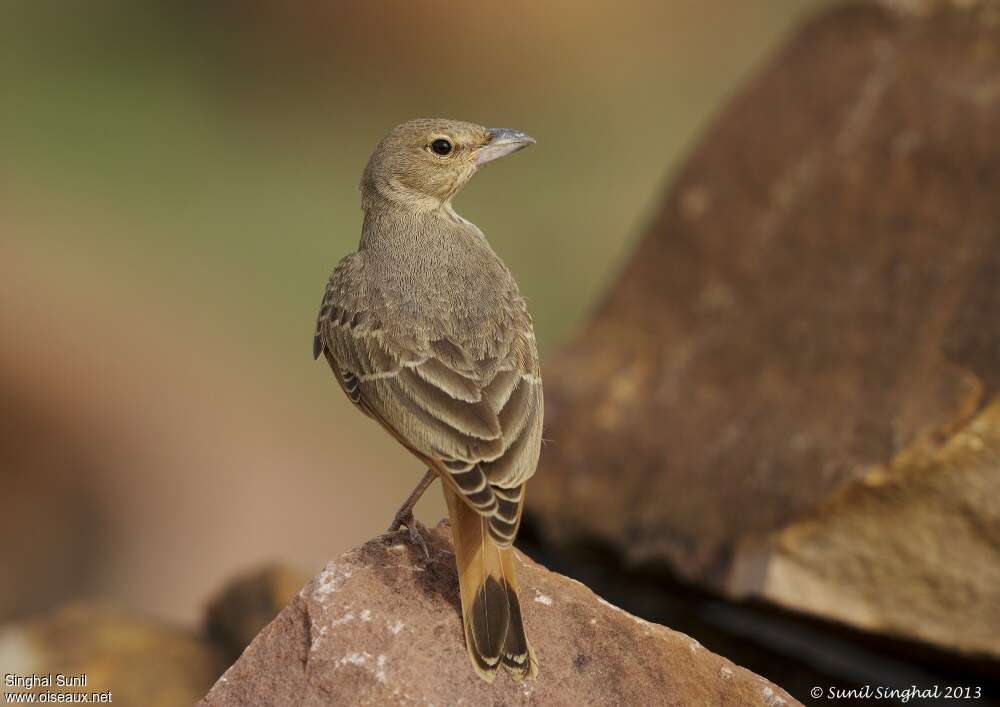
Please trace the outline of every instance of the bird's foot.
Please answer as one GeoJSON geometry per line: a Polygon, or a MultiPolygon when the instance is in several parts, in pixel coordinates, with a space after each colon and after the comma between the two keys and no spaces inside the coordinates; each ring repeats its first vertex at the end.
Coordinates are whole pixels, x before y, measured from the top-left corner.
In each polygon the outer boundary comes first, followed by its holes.
{"type": "Polygon", "coordinates": [[[410,542],[422,549],[426,559],[430,560],[430,555],[427,543],[414,518],[412,509],[402,509],[397,513],[389,527],[387,533],[391,534],[396,532],[405,526],[408,531],[410,542]]]}

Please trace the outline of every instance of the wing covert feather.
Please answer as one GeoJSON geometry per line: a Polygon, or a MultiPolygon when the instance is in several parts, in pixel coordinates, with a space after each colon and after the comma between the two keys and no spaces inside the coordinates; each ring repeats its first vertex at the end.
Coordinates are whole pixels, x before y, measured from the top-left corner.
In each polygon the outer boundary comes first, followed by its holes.
{"type": "Polygon", "coordinates": [[[347,394],[417,455],[433,463],[471,507],[489,518],[490,533],[500,544],[509,545],[516,533],[522,512],[524,483],[534,472],[539,455],[543,414],[543,397],[534,338],[527,310],[519,295],[504,336],[466,341],[452,333],[436,334],[418,329],[393,330],[371,305],[379,299],[363,292],[362,259],[356,254],[345,259],[332,274],[322,301],[314,341],[314,355],[325,353],[347,394]]]}

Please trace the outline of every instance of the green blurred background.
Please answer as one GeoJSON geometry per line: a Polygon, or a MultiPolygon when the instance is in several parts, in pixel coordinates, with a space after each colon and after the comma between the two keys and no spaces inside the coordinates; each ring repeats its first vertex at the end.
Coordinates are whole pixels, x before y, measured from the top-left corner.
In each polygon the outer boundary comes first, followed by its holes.
{"type": "MultiPolygon", "coordinates": [[[[393,124],[418,116],[452,117],[529,132],[539,144],[482,172],[456,200],[458,210],[481,227],[514,272],[532,308],[544,356],[566,337],[585,315],[650,217],[649,208],[709,120],[796,21],[829,3],[822,0],[703,0],[469,3],[451,1],[350,3],[65,1],[4,2],[0,9],[0,434],[4,553],[0,557],[0,618],[22,616],[71,597],[103,598],[167,618],[194,622],[211,592],[233,573],[272,558],[312,569],[380,531],[424,470],[346,402],[326,367],[310,358],[314,317],[328,272],[357,244],[360,222],[357,182],[370,150],[393,124]]],[[[436,490],[419,506],[418,517],[432,523],[444,513],[436,490]]]]}

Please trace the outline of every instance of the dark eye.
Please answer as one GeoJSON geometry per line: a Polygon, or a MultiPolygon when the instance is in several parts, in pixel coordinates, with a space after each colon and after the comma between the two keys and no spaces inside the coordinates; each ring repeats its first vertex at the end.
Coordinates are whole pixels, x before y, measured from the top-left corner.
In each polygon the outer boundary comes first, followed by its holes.
{"type": "Polygon", "coordinates": [[[446,139],[441,138],[434,140],[431,144],[431,148],[434,153],[440,156],[445,156],[451,153],[453,147],[451,142],[446,139]]]}

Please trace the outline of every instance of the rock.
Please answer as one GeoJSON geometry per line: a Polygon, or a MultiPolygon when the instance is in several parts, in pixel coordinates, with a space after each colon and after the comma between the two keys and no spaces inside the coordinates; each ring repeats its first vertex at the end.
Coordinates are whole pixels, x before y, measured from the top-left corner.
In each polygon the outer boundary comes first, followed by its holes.
{"type": "Polygon", "coordinates": [[[226,651],[230,662],[234,661],[254,638],[293,598],[309,578],[301,571],[282,565],[272,565],[254,570],[232,581],[209,603],[206,613],[206,632],[214,642],[226,651]]]}
{"type": "Polygon", "coordinates": [[[607,603],[576,582],[550,572],[520,555],[523,617],[540,662],[540,677],[533,682],[519,683],[504,675],[488,686],[472,670],[463,644],[457,580],[448,527],[443,523],[429,535],[430,560],[401,540],[405,532],[388,542],[383,538],[373,540],[327,565],[254,640],[237,662],[219,679],[200,705],[454,704],[460,698],[470,704],[656,704],[799,704],[774,684],[710,652],[685,635],[638,619],[607,603]]]}
{"type": "Polygon", "coordinates": [[[684,167],[623,273],[585,329],[546,365],[546,446],[528,497],[530,519],[555,546],[595,543],[615,550],[628,565],[663,571],[734,598],[758,598],[871,630],[961,652],[1000,655],[1000,328],[1000,3],[911,1],[844,5],[806,26],[725,111],[684,167]]]}
{"type": "Polygon", "coordinates": [[[108,543],[108,510],[95,491],[92,479],[104,470],[87,447],[85,433],[69,424],[59,410],[48,408],[24,390],[4,364],[0,362],[0,445],[3,455],[0,477],[2,481],[3,511],[0,515],[0,537],[21,540],[6,543],[0,555],[0,622],[26,617],[74,597],[93,595],[99,592],[101,580],[108,568],[105,555],[108,543]]]}
{"type": "Polygon", "coordinates": [[[8,675],[87,675],[87,684],[65,690],[54,684],[49,691],[91,693],[111,692],[115,704],[152,706],[190,704],[201,698],[227,665],[236,659],[260,629],[273,619],[309,578],[287,566],[275,565],[250,572],[228,583],[207,608],[204,634],[175,627],[110,606],[75,602],[23,622],[0,628],[0,665],[8,675]]]}
{"type": "MultiPolygon", "coordinates": [[[[225,666],[222,652],[210,645],[197,635],[115,609],[83,604],[71,604],[45,615],[0,629],[0,664],[5,675],[52,675],[53,687],[48,692],[111,693],[113,704],[164,707],[193,703],[200,697],[225,666]],[[54,686],[58,674],[69,676],[86,675],[86,685],[68,688],[54,686]]],[[[36,687],[31,692],[38,694],[44,689],[36,687]]]]}

